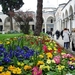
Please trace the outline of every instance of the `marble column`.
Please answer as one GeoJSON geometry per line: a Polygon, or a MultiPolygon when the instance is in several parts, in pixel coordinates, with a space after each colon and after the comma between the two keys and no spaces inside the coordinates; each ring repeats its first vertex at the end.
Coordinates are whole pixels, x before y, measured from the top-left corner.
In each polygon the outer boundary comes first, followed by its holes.
{"type": "Polygon", "coordinates": [[[62,29],[66,28],[65,27],[65,20],[62,20],[62,29]]]}
{"type": "Polygon", "coordinates": [[[67,28],[67,19],[65,19],[65,28],[67,28]]]}
{"type": "Polygon", "coordinates": [[[75,13],[73,16],[73,26],[71,27],[75,28],[75,13]]]}
{"type": "Polygon", "coordinates": [[[70,32],[72,32],[72,20],[73,19],[69,18],[69,25],[70,23],[69,28],[70,32]]]}
{"type": "Polygon", "coordinates": [[[47,32],[46,29],[46,21],[45,24],[45,34],[47,32]]]}

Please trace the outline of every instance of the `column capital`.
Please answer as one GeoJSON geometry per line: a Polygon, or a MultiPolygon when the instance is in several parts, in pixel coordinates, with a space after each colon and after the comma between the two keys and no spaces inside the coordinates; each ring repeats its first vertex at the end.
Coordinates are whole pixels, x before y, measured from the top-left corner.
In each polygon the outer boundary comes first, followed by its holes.
{"type": "Polygon", "coordinates": [[[70,21],[71,20],[73,19],[73,14],[72,14],[68,17],[70,21]]]}
{"type": "Polygon", "coordinates": [[[70,19],[68,20],[72,20],[72,17],[71,16],[67,17],[70,19]]]}

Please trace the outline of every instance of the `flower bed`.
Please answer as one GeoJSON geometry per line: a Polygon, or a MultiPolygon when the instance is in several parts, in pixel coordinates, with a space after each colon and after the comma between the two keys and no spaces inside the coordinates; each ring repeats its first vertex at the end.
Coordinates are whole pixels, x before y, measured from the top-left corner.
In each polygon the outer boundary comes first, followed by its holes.
{"type": "Polygon", "coordinates": [[[35,36],[31,36],[27,35],[25,36],[17,37],[4,40],[3,43],[1,40],[0,43],[0,75],[74,75],[75,73],[75,57],[71,54],[65,51],[64,48],[61,47],[58,43],[51,39],[47,36],[41,36],[39,37],[35,36]]]}

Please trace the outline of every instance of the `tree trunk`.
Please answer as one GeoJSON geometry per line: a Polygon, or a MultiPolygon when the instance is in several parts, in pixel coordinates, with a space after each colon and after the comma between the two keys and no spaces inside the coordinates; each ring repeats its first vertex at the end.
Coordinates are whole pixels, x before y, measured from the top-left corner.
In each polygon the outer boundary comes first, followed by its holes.
{"type": "Polygon", "coordinates": [[[13,25],[12,20],[12,16],[10,16],[10,31],[13,30],[13,25]]]}
{"type": "Polygon", "coordinates": [[[12,17],[14,16],[14,12],[11,7],[10,5],[10,11],[7,13],[10,18],[10,31],[13,30],[13,23],[12,20],[13,22],[12,17]]]}
{"type": "Polygon", "coordinates": [[[42,10],[43,4],[43,0],[37,0],[37,10],[36,23],[36,27],[34,31],[34,34],[35,36],[39,36],[41,32],[42,28],[42,22],[43,24],[42,19],[42,10]]]}

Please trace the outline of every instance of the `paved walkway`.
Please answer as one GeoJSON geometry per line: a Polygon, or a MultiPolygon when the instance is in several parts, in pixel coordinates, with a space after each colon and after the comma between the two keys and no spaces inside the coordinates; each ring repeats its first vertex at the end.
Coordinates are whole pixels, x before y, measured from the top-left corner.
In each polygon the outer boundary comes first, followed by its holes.
{"type": "MultiPolygon", "coordinates": [[[[58,40],[57,40],[55,36],[54,35],[54,40],[56,40],[63,48],[64,46],[64,40],[63,42],[61,35],[58,40]]],[[[66,51],[70,52],[75,55],[75,52],[73,51],[72,50],[71,41],[70,44],[70,48],[66,51]]]]}

